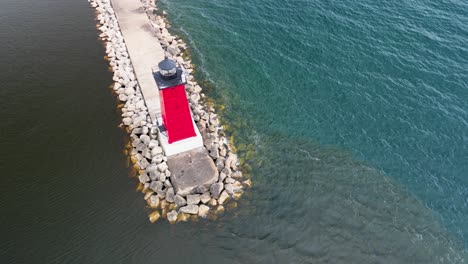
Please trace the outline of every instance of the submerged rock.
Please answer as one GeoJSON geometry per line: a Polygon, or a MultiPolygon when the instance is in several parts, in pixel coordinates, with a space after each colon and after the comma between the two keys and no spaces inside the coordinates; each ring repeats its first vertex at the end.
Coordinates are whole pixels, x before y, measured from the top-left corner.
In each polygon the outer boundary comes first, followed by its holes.
{"type": "Polygon", "coordinates": [[[178,214],[178,212],[174,210],[173,210],[168,213],[167,214],[167,219],[171,224],[176,222],[178,214]]]}
{"type": "Polygon", "coordinates": [[[220,195],[218,199],[219,204],[222,204],[230,197],[226,190],[224,191],[220,194],[220,195]]]}
{"type": "Polygon", "coordinates": [[[201,217],[205,218],[209,215],[208,214],[210,208],[207,206],[202,204],[202,205],[199,206],[198,211],[198,215],[201,217]]]}

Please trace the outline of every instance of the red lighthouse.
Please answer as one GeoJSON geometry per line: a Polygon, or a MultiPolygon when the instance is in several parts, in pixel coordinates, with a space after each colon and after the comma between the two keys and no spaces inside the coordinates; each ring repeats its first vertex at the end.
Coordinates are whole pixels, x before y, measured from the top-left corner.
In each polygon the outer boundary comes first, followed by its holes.
{"type": "Polygon", "coordinates": [[[186,80],[182,69],[176,66],[175,62],[167,58],[166,58],[158,64],[159,71],[153,73],[154,78],[158,86],[159,90],[162,119],[163,123],[163,127],[166,131],[169,144],[182,140],[196,136],[196,135],[185,91],[186,80]]]}

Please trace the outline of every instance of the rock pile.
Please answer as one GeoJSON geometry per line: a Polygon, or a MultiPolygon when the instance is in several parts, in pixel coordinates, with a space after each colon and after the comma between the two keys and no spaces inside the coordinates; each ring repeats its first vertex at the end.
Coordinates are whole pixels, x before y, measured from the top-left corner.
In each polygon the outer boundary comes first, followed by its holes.
{"type": "Polygon", "coordinates": [[[88,0],[97,12],[98,30],[102,32],[99,36],[105,42],[107,57],[114,73],[113,78],[114,82],[113,89],[124,104],[122,108],[122,123],[130,134],[131,140],[130,158],[135,168],[138,172],[138,179],[141,184],[145,199],[153,211],[149,216],[151,222],[158,220],[161,216],[167,218],[171,223],[188,220],[190,215],[197,215],[201,217],[208,217],[210,208],[215,208],[217,212],[224,212],[223,204],[230,198],[238,199],[241,195],[243,188],[252,186],[250,180],[246,180],[241,183],[242,173],[239,169],[237,156],[232,152],[214,108],[206,105],[201,100],[206,97],[190,72],[194,71],[190,60],[183,59],[182,54],[187,45],[179,38],[170,34],[167,29],[167,23],[161,15],[157,15],[157,9],[155,3],[151,0],[142,0],[142,4],[147,14],[155,34],[165,51],[166,55],[185,68],[188,74],[186,90],[193,117],[203,137],[205,145],[219,172],[218,182],[214,183],[208,190],[202,186],[195,193],[184,196],[174,192],[170,178],[171,173],[167,164],[167,159],[158,141],[158,128],[151,120],[135,75],[131,61],[110,0],[88,0]]]}

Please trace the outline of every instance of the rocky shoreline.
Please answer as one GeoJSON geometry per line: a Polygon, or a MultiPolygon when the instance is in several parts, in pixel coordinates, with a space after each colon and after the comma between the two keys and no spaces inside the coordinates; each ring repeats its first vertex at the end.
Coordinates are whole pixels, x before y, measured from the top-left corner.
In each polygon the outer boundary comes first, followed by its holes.
{"type": "MultiPolygon", "coordinates": [[[[218,181],[211,185],[210,189],[200,186],[194,193],[187,195],[181,195],[175,192],[171,182],[171,173],[167,164],[167,159],[158,141],[158,127],[151,119],[135,75],[131,61],[110,0],[88,0],[97,13],[99,36],[105,43],[107,58],[113,73],[113,89],[122,103],[122,125],[130,135],[131,141],[128,151],[133,167],[138,173],[138,178],[144,197],[152,211],[149,215],[150,222],[155,222],[161,217],[165,218],[171,223],[198,217],[207,217],[216,218],[216,213],[221,213],[225,210],[224,206],[229,199],[238,200],[243,193],[243,189],[251,186],[250,178],[245,180],[239,166],[239,161],[229,144],[214,108],[203,102],[205,97],[200,86],[191,74],[193,67],[189,59],[184,59],[182,55],[186,49],[186,45],[183,40],[170,34],[167,29],[164,13],[158,15],[156,4],[151,0],[142,0],[141,4],[148,17],[155,35],[158,39],[167,56],[185,68],[188,74],[187,79],[186,91],[193,117],[203,138],[204,143],[219,172],[218,181]]],[[[230,207],[236,207],[235,202],[230,207]]]]}

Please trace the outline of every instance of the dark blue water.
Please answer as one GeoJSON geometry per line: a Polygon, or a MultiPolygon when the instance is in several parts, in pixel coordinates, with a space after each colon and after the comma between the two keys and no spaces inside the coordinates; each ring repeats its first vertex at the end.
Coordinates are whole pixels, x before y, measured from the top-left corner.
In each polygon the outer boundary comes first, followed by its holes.
{"type": "Polygon", "coordinates": [[[463,2],[360,2],[173,0],[159,3],[167,9],[175,31],[188,40],[200,80],[207,80],[208,96],[226,108],[221,113],[254,184],[237,206],[215,221],[201,221],[169,225],[165,220],[150,225],[142,193],[136,192],[137,181],[128,170],[127,158],[123,152],[128,136],[119,129],[120,111],[108,85],[112,83],[103,48],[97,37],[93,11],[84,0],[2,0],[0,4],[0,166],[2,174],[0,182],[0,263],[340,263],[466,263],[467,232],[467,81],[467,5],[463,2]]]}

